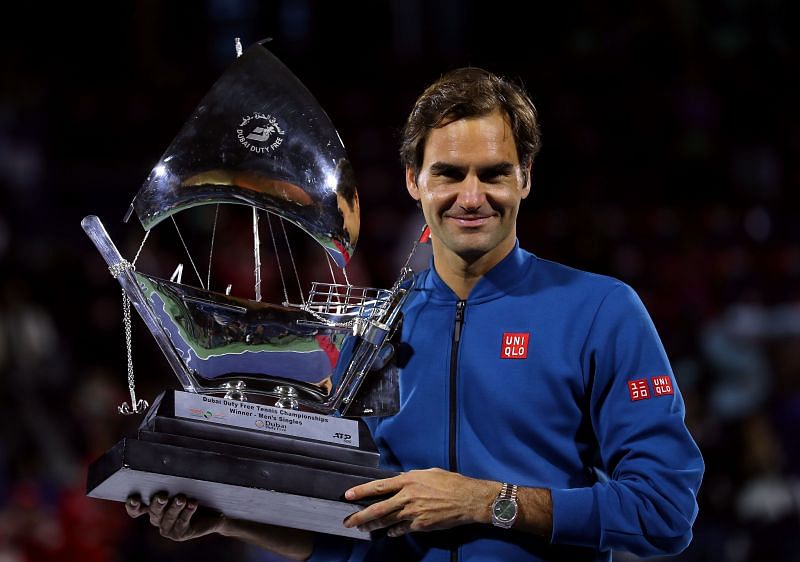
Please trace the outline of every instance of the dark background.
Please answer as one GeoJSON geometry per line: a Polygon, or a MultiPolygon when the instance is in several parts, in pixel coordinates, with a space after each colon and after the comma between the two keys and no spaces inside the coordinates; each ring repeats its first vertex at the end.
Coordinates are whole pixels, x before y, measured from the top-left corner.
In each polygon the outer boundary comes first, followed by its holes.
{"type": "MultiPolygon", "coordinates": [[[[270,559],[259,552],[214,537],[181,544],[166,541],[142,521],[129,521],[120,505],[83,498],[86,465],[139,423],[115,414],[116,405],[127,398],[119,289],[78,223],[85,214],[99,214],[126,255],[132,258],[143,234],[137,223],[121,223],[131,198],[202,96],[233,59],[233,37],[240,36],[245,45],[272,36],[271,50],[307,85],[335,123],[353,161],[361,198],[362,240],[348,274],[354,282],[386,287],[394,280],[419,223],[418,212],[406,194],[397,153],[399,129],[420,89],[450,68],[475,64],[524,83],[539,109],[545,145],[533,168],[533,191],[519,218],[521,244],[540,256],[617,277],[633,285],[648,306],[670,356],[687,405],[687,422],[708,463],[693,542],[679,560],[800,560],[800,456],[795,433],[800,421],[800,148],[798,4],[787,0],[755,0],[617,2],[611,7],[599,2],[504,2],[396,0],[391,2],[235,1],[158,2],[152,1],[18,6],[2,18],[0,118],[0,452],[0,557],[3,561],[64,560],[88,561],[270,559]]],[[[148,399],[175,380],[138,317],[134,326],[134,352],[140,394],[148,399]]],[[[233,210],[222,221],[217,253],[247,259],[249,240],[237,240],[233,210]]],[[[175,242],[165,237],[144,248],[141,268],[176,265],[163,249],[175,242]]],[[[302,244],[300,261],[310,269],[322,256],[302,244]]],[[[205,231],[190,218],[187,226],[192,244],[205,231]]],[[[280,291],[275,275],[267,274],[270,291],[280,291]]]]}

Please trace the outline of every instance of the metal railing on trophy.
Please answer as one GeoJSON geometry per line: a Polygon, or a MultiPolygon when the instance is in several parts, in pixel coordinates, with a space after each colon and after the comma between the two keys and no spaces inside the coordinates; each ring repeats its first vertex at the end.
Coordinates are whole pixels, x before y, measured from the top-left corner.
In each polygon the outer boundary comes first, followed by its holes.
{"type": "MultiPolygon", "coordinates": [[[[345,329],[353,329],[360,322],[380,319],[388,309],[392,301],[392,290],[354,286],[348,284],[313,282],[307,299],[302,308],[308,312],[318,320],[320,325],[345,329]]],[[[310,320],[308,324],[317,324],[310,320]]]]}

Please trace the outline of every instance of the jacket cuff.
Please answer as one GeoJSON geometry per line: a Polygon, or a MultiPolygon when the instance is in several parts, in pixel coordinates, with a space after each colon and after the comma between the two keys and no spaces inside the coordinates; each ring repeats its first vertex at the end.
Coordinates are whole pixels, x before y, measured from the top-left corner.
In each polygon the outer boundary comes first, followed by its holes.
{"type": "Polygon", "coordinates": [[[553,529],[551,540],[552,544],[562,544],[598,548],[600,541],[600,532],[599,515],[593,490],[591,487],[571,489],[551,489],[553,529]]]}

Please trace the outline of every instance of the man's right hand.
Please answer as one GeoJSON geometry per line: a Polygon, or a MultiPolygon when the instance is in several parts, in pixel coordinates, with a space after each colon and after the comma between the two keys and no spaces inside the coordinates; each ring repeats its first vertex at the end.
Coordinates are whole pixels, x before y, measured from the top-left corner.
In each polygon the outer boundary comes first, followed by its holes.
{"type": "Polygon", "coordinates": [[[144,504],[139,495],[133,495],[128,498],[125,505],[128,515],[134,518],[148,514],[151,524],[159,529],[161,536],[177,541],[184,541],[215,533],[228,537],[235,538],[293,560],[305,560],[311,555],[314,543],[312,532],[228,518],[222,514],[198,507],[197,501],[180,494],[170,498],[166,492],[159,492],[152,497],[149,504],[144,504]]]}
{"type": "Polygon", "coordinates": [[[133,495],[128,498],[125,505],[128,515],[135,518],[145,515],[149,516],[150,523],[158,528],[162,536],[177,541],[184,541],[221,531],[226,519],[222,514],[199,510],[196,500],[188,499],[183,495],[179,494],[171,498],[165,493],[157,493],[150,500],[149,505],[143,503],[139,495],[133,495]]]}

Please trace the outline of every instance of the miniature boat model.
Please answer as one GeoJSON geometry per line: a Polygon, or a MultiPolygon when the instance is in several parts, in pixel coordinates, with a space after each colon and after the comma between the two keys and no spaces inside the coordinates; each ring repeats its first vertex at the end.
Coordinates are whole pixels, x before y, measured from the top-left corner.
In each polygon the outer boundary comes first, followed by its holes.
{"type": "MultiPolygon", "coordinates": [[[[253,207],[255,262],[254,299],[236,297],[204,286],[196,287],[140,272],[120,254],[97,216],[88,216],[81,223],[159,345],[185,391],[337,415],[388,415],[398,408],[397,385],[391,372],[375,375],[375,383],[362,388],[367,373],[391,356],[390,340],[401,319],[400,309],[414,282],[410,269],[404,268],[391,289],[360,288],[340,283],[314,283],[307,297],[301,295],[301,303],[261,303],[258,214],[265,211],[295,225],[319,243],[336,267],[346,266],[356,246],[360,228],[359,205],[354,176],[341,139],[325,113],[301,82],[259,42],[243,53],[212,87],[162,156],[135,197],[126,219],[135,212],[146,232],[177,213],[196,206],[228,203],[253,207]]],[[[120,411],[138,411],[146,405],[136,398],[129,364],[131,407],[123,406],[120,411]]]]}

